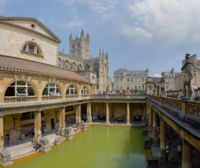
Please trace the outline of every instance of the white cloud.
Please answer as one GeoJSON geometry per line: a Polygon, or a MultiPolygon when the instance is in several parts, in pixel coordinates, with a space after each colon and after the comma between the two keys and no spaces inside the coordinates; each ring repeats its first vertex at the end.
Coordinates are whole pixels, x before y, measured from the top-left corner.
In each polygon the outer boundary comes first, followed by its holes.
{"type": "Polygon", "coordinates": [[[151,39],[152,38],[152,34],[147,31],[144,29],[140,27],[136,27],[127,25],[123,25],[121,31],[122,34],[130,38],[135,37],[141,38],[140,37],[147,39],[151,39]]]}
{"type": "MultiPolygon", "coordinates": [[[[135,0],[130,3],[127,8],[132,18],[133,22],[132,24],[126,25],[126,27],[122,26],[122,30],[123,30],[127,31],[132,34],[144,37],[144,36],[148,37],[152,36],[152,39],[158,40],[164,43],[169,43],[175,45],[185,41],[200,42],[200,16],[199,18],[200,0],[135,0]]],[[[123,31],[122,34],[126,35],[123,31]]]]}
{"type": "Polygon", "coordinates": [[[162,76],[158,73],[154,73],[153,76],[154,77],[160,77],[162,76]]]}
{"type": "Polygon", "coordinates": [[[112,17],[114,13],[114,11],[112,11],[116,8],[117,2],[118,4],[117,0],[60,0],[60,2],[62,2],[66,4],[67,5],[75,5],[79,3],[79,4],[82,3],[80,4],[85,4],[87,5],[89,9],[95,13],[96,13],[103,17],[101,18],[107,19],[112,17]]]}
{"type": "Polygon", "coordinates": [[[68,27],[72,28],[76,27],[81,28],[83,24],[82,22],[77,20],[74,20],[70,22],[65,25],[65,27],[68,27]]]}

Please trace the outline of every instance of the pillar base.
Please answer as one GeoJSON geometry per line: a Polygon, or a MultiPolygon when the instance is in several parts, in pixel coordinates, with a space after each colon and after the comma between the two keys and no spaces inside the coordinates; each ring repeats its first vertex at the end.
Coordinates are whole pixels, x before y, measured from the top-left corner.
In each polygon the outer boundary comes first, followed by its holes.
{"type": "Polygon", "coordinates": [[[160,152],[161,158],[165,158],[165,149],[160,149],[160,152]]]}
{"type": "Polygon", "coordinates": [[[131,126],[130,122],[129,122],[125,124],[128,126],[131,126]]]}

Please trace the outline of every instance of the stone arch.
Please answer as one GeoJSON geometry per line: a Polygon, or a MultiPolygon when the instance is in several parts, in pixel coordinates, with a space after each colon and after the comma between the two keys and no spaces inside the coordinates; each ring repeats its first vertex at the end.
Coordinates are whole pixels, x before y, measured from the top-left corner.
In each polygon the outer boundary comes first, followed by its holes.
{"type": "Polygon", "coordinates": [[[43,51],[42,53],[42,49],[39,44],[34,41],[27,41],[23,43],[21,49],[21,51],[28,52],[29,52],[28,49],[28,45],[30,44],[34,46],[35,47],[37,47],[37,51],[35,53],[35,50],[33,54],[42,55],[43,51]]]}
{"type": "Polygon", "coordinates": [[[72,71],[76,71],[76,64],[77,63],[73,62],[71,64],[71,69],[72,71]]]}
{"type": "Polygon", "coordinates": [[[64,68],[67,69],[69,69],[70,64],[68,60],[65,60],[63,64],[64,64],[64,68]]]}
{"type": "Polygon", "coordinates": [[[90,71],[90,65],[86,64],[85,67],[85,71],[90,71]]]}
{"type": "MultiPolygon", "coordinates": [[[[6,94],[7,90],[8,92],[9,86],[10,88],[13,83],[15,85],[16,82],[24,82],[28,84],[32,87],[34,93],[35,94],[30,96],[38,96],[38,91],[36,86],[33,82],[25,80],[18,79],[20,80],[11,80],[7,85],[3,92],[3,96],[6,97],[7,97],[6,94]]],[[[15,93],[16,95],[16,92],[15,93]]]]}
{"type": "Polygon", "coordinates": [[[67,96],[74,95],[78,95],[79,94],[78,89],[78,87],[74,84],[69,84],[67,88],[65,93],[67,96]]]}
{"type": "Polygon", "coordinates": [[[79,64],[77,69],[78,71],[82,71],[83,67],[81,64],[79,64]]]}
{"type": "Polygon", "coordinates": [[[96,74],[98,79],[99,75],[99,67],[97,63],[96,62],[93,66],[93,70],[96,74]]]}
{"type": "Polygon", "coordinates": [[[62,60],[59,56],[58,61],[58,66],[61,67],[62,67],[62,60]]]}
{"type": "Polygon", "coordinates": [[[63,95],[63,90],[62,86],[58,83],[52,82],[50,82],[46,84],[42,90],[42,96],[59,96],[63,95]]]}

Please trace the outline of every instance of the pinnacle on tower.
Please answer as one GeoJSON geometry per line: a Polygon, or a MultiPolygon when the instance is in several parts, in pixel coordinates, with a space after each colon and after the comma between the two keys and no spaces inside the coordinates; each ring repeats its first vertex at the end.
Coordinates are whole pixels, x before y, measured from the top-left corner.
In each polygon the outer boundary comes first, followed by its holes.
{"type": "Polygon", "coordinates": [[[81,39],[84,39],[84,30],[82,28],[81,35],[81,39]]]}
{"type": "Polygon", "coordinates": [[[101,57],[101,49],[99,49],[99,57],[101,57]]]}

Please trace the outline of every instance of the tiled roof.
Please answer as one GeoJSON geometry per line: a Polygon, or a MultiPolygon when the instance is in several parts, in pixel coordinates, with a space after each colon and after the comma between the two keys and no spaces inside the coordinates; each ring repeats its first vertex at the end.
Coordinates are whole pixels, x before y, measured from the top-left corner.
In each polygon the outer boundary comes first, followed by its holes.
{"type": "Polygon", "coordinates": [[[87,80],[78,74],[74,72],[65,70],[65,69],[55,66],[38,62],[33,61],[19,58],[8,56],[0,55],[0,71],[6,71],[19,72],[32,73],[30,74],[46,75],[52,77],[60,78],[78,81],[84,82],[88,82],[87,80]]]}

